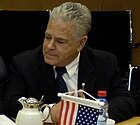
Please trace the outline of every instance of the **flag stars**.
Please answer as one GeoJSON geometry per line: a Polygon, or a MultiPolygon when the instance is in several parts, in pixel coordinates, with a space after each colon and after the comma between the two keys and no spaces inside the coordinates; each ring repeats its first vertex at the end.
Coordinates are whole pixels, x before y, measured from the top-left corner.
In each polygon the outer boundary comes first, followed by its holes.
{"type": "Polygon", "coordinates": [[[95,109],[91,107],[80,105],[79,104],[78,112],[76,120],[76,125],[95,125],[96,121],[97,123],[98,113],[98,109],[95,109]]]}

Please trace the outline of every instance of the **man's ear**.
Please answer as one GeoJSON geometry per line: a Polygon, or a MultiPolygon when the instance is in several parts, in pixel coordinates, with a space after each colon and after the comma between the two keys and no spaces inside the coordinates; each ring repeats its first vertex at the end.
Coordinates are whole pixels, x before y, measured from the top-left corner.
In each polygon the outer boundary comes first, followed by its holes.
{"type": "Polygon", "coordinates": [[[89,36],[83,36],[81,40],[80,39],[79,44],[78,51],[80,52],[84,47],[87,41],[88,37],[89,36]]]}

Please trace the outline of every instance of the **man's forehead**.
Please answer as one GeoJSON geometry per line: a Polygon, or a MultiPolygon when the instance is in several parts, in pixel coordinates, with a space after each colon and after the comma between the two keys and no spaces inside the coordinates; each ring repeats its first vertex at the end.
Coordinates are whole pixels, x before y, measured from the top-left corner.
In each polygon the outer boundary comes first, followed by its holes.
{"type": "Polygon", "coordinates": [[[75,30],[71,27],[62,27],[64,28],[58,27],[49,27],[51,26],[47,27],[45,34],[45,35],[49,35],[55,37],[63,39],[67,39],[75,37],[75,32],[74,34],[75,30]]]}

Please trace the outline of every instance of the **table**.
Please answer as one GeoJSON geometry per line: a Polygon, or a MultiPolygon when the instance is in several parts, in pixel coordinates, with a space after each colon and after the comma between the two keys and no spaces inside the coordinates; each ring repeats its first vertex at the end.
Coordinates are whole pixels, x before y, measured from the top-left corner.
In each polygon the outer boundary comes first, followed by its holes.
{"type": "Polygon", "coordinates": [[[132,118],[127,120],[116,124],[117,125],[140,125],[140,117],[134,117],[132,118]]]}
{"type": "Polygon", "coordinates": [[[45,123],[42,125],[56,125],[58,124],[49,123],[45,123]]]}
{"type": "MultiPolygon", "coordinates": [[[[127,120],[116,124],[116,125],[140,125],[140,121],[140,117],[134,117],[132,118],[127,120]],[[138,124],[138,123],[139,123],[139,124],[138,124]]],[[[54,124],[44,123],[44,125],[56,125],[54,124]]]]}

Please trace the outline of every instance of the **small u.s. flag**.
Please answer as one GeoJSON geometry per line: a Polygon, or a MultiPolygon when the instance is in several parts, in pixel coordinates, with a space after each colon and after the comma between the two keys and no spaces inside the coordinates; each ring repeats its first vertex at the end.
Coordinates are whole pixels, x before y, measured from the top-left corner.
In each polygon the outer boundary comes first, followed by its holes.
{"type": "Polygon", "coordinates": [[[62,98],[61,102],[60,117],[59,121],[59,125],[96,125],[97,123],[97,121],[99,113],[99,109],[98,109],[91,107],[80,104],[67,100],[64,99],[64,101],[62,98]]]}

